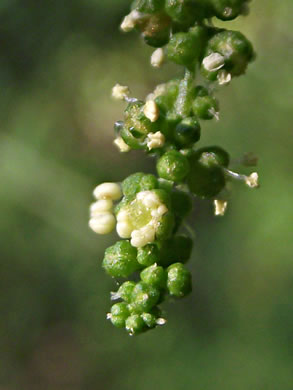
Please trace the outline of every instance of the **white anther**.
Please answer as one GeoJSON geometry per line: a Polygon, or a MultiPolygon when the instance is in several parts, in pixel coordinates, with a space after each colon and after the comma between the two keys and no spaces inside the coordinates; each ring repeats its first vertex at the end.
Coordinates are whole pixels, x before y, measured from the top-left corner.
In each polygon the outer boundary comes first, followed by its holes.
{"type": "Polygon", "coordinates": [[[117,100],[123,100],[128,97],[129,97],[130,91],[128,86],[123,86],[117,83],[112,89],[112,97],[117,100]]]}
{"type": "Polygon", "coordinates": [[[96,187],[93,193],[94,197],[97,199],[106,199],[117,200],[121,198],[122,196],[122,192],[120,187],[119,184],[115,183],[106,183],[108,182],[100,184],[96,187]]]}
{"type": "Polygon", "coordinates": [[[159,199],[155,193],[151,191],[144,191],[142,192],[141,192],[137,195],[142,194],[138,197],[139,201],[140,199],[144,205],[149,208],[155,208],[160,204],[160,200],[159,199]]]}
{"type": "Polygon", "coordinates": [[[106,319],[110,320],[112,318],[112,314],[111,313],[107,313],[106,318],[106,319]]]}
{"type": "Polygon", "coordinates": [[[223,13],[224,16],[226,17],[230,17],[232,15],[233,9],[230,7],[225,7],[223,13]]]}
{"type": "Polygon", "coordinates": [[[90,209],[90,216],[93,217],[102,212],[108,212],[112,210],[113,208],[113,201],[110,199],[101,199],[96,202],[91,204],[90,209]]]}
{"type": "Polygon", "coordinates": [[[157,48],[153,53],[151,57],[151,64],[153,67],[157,67],[157,68],[161,66],[164,62],[165,57],[164,52],[165,51],[161,48],[157,48]]]}
{"type": "Polygon", "coordinates": [[[155,231],[154,227],[149,224],[145,226],[138,230],[134,230],[131,235],[131,245],[135,247],[142,247],[154,241],[155,239],[155,231]]]}
{"type": "Polygon", "coordinates": [[[123,222],[128,221],[129,217],[128,219],[128,213],[126,209],[124,208],[123,208],[118,212],[117,217],[117,221],[119,222],[123,222]]]}
{"type": "Polygon", "coordinates": [[[109,212],[105,212],[97,215],[89,220],[89,226],[95,233],[100,234],[107,234],[111,232],[112,232],[115,227],[116,221],[114,215],[109,212]]]}
{"type": "Polygon", "coordinates": [[[131,13],[125,16],[120,26],[121,30],[125,32],[128,32],[135,28],[136,24],[147,16],[141,13],[136,10],[133,10],[131,13]]]}
{"type": "Polygon", "coordinates": [[[222,68],[225,64],[225,57],[220,54],[216,52],[214,53],[213,53],[203,59],[203,67],[208,71],[216,71],[222,68]]]}
{"type": "Polygon", "coordinates": [[[212,108],[207,111],[218,121],[219,119],[219,112],[218,112],[213,108],[212,108]]]}
{"type": "Polygon", "coordinates": [[[257,172],[253,172],[252,174],[251,172],[251,175],[247,177],[245,181],[247,185],[251,188],[255,188],[259,187],[259,183],[258,181],[259,177],[257,172]]]}
{"type": "Polygon", "coordinates": [[[118,148],[120,152],[125,153],[125,152],[129,152],[131,149],[124,141],[121,137],[117,137],[113,142],[118,148]]]}
{"type": "Polygon", "coordinates": [[[155,122],[159,117],[159,109],[156,103],[152,100],[148,100],[145,105],[143,110],[145,115],[151,122],[155,122]]]}
{"type": "Polygon", "coordinates": [[[226,211],[228,202],[224,200],[214,200],[214,206],[215,210],[214,212],[216,216],[224,216],[225,212],[226,211]]]}
{"type": "Polygon", "coordinates": [[[168,210],[166,206],[162,204],[162,205],[158,207],[157,211],[159,216],[161,216],[168,212],[168,210]]]}
{"type": "Polygon", "coordinates": [[[165,325],[167,321],[165,321],[167,320],[163,318],[159,318],[156,320],[156,324],[160,326],[161,326],[165,325]]]}
{"type": "Polygon", "coordinates": [[[147,146],[149,150],[155,149],[164,146],[165,142],[165,136],[159,131],[155,133],[149,133],[147,137],[147,146]]]}
{"type": "Polygon", "coordinates": [[[221,70],[218,74],[217,77],[219,86],[220,85],[224,85],[229,84],[232,78],[231,74],[225,70],[221,70]]]}
{"type": "Polygon", "coordinates": [[[116,226],[116,230],[118,235],[122,238],[130,238],[133,229],[131,225],[127,222],[118,222],[116,226]]]}

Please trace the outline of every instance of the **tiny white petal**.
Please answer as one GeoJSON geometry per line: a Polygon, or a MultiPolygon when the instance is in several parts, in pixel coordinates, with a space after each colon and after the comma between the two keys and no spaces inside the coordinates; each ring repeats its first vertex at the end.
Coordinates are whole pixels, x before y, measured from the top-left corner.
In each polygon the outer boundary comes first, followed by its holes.
{"type": "Polygon", "coordinates": [[[255,188],[259,187],[259,183],[258,181],[259,177],[257,172],[253,172],[250,176],[247,177],[245,181],[247,185],[251,188],[255,188]]]}
{"type": "Polygon", "coordinates": [[[100,234],[107,234],[113,231],[114,227],[115,227],[116,221],[114,215],[110,213],[104,212],[106,213],[100,214],[89,220],[89,226],[95,233],[100,234]]]}
{"type": "Polygon", "coordinates": [[[217,216],[224,216],[225,213],[227,208],[228,202],[224,200],[214,200],[215,214],[217,216]]]}
{"type": "Polygon", "coordinates": [[[225,70],[223,70],[219,72],[217,76],[219,85],[223,85],[227,84],[231,81],[232,77],[230,73],[229,73],[225,70]]]}
{"type": "Polygon", "coordinates": [[[165,136],[159,131],[155,133],[149,133],[147,137],[147,146],[149,150],[150,150],[164,146],[165,142],[165,136]]]}
{"type": "Polygon", "coordinates": [[[128,219],[128,211],[124,208],[123,208],[118,212],[117,217],[117,221],[119,222],[123,222],[128,221],[129,217],[128,219]]]}
{"type": "Polygon", "coordinates": [[[147,17],[147,16],[141,13],[136,10],[133,10],[131,13],[125,16],[120,26],[121,30],[125,32],[128,32],[132,30],[136,25],[139,21],[147,17]]]}
{"type": "Polygon", "coordinates": [[[118,100],[123,100],[127,97],[128,97],[130,93],[129,88],[128,86],[123,86],[119,84],[116,84],[112,89],[112,97],[118,100]]]}
{"type": "Polygon", "coordinates": [[[117,200],[121,198],[122,196],[122,192],[119,184],[115,183],[102,183],[96,187],[93,193],[94,197],[97,199],[108,199],[117,200]]]}
{"type": "Polygon", "coordinates": [[[152,122],[155,122],[159,117],[159,109],[156,103],[152,100],[148,100],[145,104],[144,109],[144,113],[147,118],[152,122]]]}

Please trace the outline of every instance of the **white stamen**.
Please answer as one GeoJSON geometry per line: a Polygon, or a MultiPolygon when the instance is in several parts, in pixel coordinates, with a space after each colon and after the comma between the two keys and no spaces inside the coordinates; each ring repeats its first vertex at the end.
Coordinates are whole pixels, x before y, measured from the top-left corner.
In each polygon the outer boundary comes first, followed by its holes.
{"type": "Polygon", "coordinates": [[[157,67],[157,68],[161,66],[164,62],[165,57],[164,52],[165,51],[161,48],[157,48],[153,53],[151,57],[151,64],[153,67],[157,67]]]}
{"type": "Polygon", "coordinates": [[[130,91],[128,86],[123,86],[117,83],[112,89],[112,97],[117,100],[123,100],[129,97],[130,91]]]}
{"type": "Polygon", "coordinates": [[[208,71],[216,71],[222,68],[225,64],[225,57],[220,54],[216,52],[214,53],[213,53],[203,59],[203,67],[208,71]]]}
{"type": "Polygon", "coordinates": [[[150,150],[164,146],[165,142],[165,136],[159,131],[155,133],[149,133],[147,137],[147,146],[149,150],[150,150]]]}
{"type": "Polygon", "coordinates": [[[105,212],[97,215],[89,220],[89,226],[95,233],[100,234],[107,234],[111,232],[112,232],[115,227],[116,221],[114,215],[109,212],[105,212]]]}
{"type": "Polygon", "coordinates": [[[217,76],[218,81],[219,85],[224,85],[228,84],[231,80],[232,77],[230,73],[229,73],[225,70],[223,70],[219,72],[217,76]]]}
{"type": "Polygon", "coordinates": [[[130,223],[124,222],[118,222],[116,226],[116,230],[118,235],[122,238],[130,238],[131,236],[132,230],[133,232],[133,228],[130,223]]]}
{"type": "Polygon", "coordinates": [[[160,326],[161,326],[165,325],[167,321],[165,321],[167,320],[163,318],[159,318],[156,320],[156,324],[160,326]]]}
{"type": "Polygon", "coordinates": [[[217,216],[224,216],[225,212],[226,211],[228,202],[224,200],[214,200],[215,214],[217,216]]]}
{"type": "Polygon", "coordinates": [[[159,117],[159,109],[156,103],[152,100],[148,100],[145,105],[144,108],[144,113],[147,118],[152,122],[155,122],[159,117]]]}
{"type": "Polygon", "coordinates": [[[102,212],[108,212],[112,210],[113,208],[113,201],[110,199],[101,199],[96,202],[91,204],[90,209],[90,216],[93,217],[102,212]]]}
{"type": "Polygon", "coordinates": [[[122,196],[122,192],[120,186],[116,183],[106,183],[108,182],[100,184],[96,187],[93,193],[94,197],[97,199],[106,199],[117,200],[121,198],[122,196]]]}
{"type": "Polygon", "coordinates": [[[117,137],[113,142],[118,148],[122,153],[129,152],[131,149],[124,141],[121,137],[117,137]]]}
{"type": "Polygon", "coordinates": [[[147,16],[141,13],[136,10],[133,10],[131,13],[125,16],[120,26],[121,30],[124,32],[128,32],[135,28],[135,27],[139,21],[140,21],[147,17],[147,16]]]}
{"type": "Polygon", "coordinates": [[[251,175],[247,177],[245,181],[247,185],[251,188],[255,188],[259,187],[259,183],[258,181],[259,177],[257,172],[253,172],[252,174],[251,172],[251,175]]]}

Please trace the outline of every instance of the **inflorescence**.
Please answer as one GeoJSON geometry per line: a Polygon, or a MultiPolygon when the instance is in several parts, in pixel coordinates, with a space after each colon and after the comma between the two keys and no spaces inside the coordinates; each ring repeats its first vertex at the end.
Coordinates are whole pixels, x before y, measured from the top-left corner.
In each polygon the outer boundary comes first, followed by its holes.
{"type": "MultiPolygon", "coordinates": [[[[214,27],[210,19],[214,17],[223,20],[231,20],[248,12],[248,0],[134,0],[130,14],[122,20],[121,29],[125,32],[138,30],[146,44],[156,48],[151,57],[151,66],[160,67],[168,60],[184,67],[185,71],[183,78],[171,80],[158,86],[144,101],[131,97],[128,86],[115,85],[111,93],[114,98],[124,100],[127,104],[122,121],[117,121],[114,126],[116,137],[114,142],[120,151],[143,150],[148,154],[157,158],[157,177],[151,174],[135,173],[126,178],[122,183],[105,183],[98,185],[94,191],[95,202],[90,207],[90,229],[99,234],[107,234],[115,230],[121,239],[105,251],[103,267],[111,277],[126,279],[136,274],[132,279],[122,282],[117,291],[111,294],[112,300],[117,300],[106,317],[117,327],[125,328],[131,336],[166,323],[159,306],[167,296],[181,298],[190,293],[192,288],[191,275],[185,264],[191,256],[193,241],[187,234],[181,233],[184,220],[191,213],[193,196],[213,201],[215,215],[223,216],[227,207],[227,184],[234,180],[241,180],[250,188],[258,188],[258,175],[255,171],[248,176],[231,171],[229,154],[221,147],[213,146],[198,148],[197,144],[201,135],[201,121],[219,119],[219,103],[213,93],[216,85],[226,85],[235,77],[242,75],[255,56],[252,44],[242,33],[214,27]],[[195,78],[200,73],[203,85],[198,85],[195,78]]],[[[239,162],[245,166],[255,166],[257,161],[255,155],[247,154],[239,162]]]]}

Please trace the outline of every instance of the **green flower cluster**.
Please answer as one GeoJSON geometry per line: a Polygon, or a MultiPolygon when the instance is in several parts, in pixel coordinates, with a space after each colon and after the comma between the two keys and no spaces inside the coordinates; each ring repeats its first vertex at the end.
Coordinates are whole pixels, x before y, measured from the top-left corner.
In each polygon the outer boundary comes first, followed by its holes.
{"type": "MultiPolygon", "coordinates": [[[[253,47],[244,35],[237,31],[231,31],[212,26],[211,18],[216,17],[222,20],[230,20],[247,12],[248,0],[134,0],[130,14],[125,17],[121,25],[123,31],[138,30],[147,44],[157,48],[151,56],[151,65],[158,67],[168,60],[184,67],[185,73],[181,79],[174,79],[158,86],[143,101],[130,96],[129,88],[118,84],[113,89],[112,96],[127,103],[123,120],[117,121],[114,126],[116,137],[114,142],[121,152],[133,150],[143,150],[156,159],[157,176],[143,173],[133,173],[121,183],[102,183],[94,191],[95,202],[91,205],[89,226],[98,234],[109,234],[115,227],[120,240],[106,250],[102,267],[112,277],[126,279],[112,295],[112,299],[121,301],[113,305],[108,317],[114,326],[126,329],[129,334],[134,335],[166,323],[159,306],[168,296],[180,298],[190,293],[192,288],[191,275],[185,265],[191,255],[193,240],[181,231],[186,227],[183,222],[192,210],[192,197],[213,200],[216,215],[224,215],[227,205],[227,183],[232,180],[240,180],[253,189],[258,187],[258,174],[254,172],[247,176],[230,170],[230,155],[219,146],[198,147],[202,129],[202,121],[219,118],[219,103],[212,91],[212,84],[224,85],[229,83],[234,77],[242,75],[254,57],[253,47]],[[196,81],[197,70],[205,81],[198,85],[196,81]]],[[[256,162],[256,157],[250,154],[245,156],[240,162],[243,166],[253,166],[256,162]]]]}

